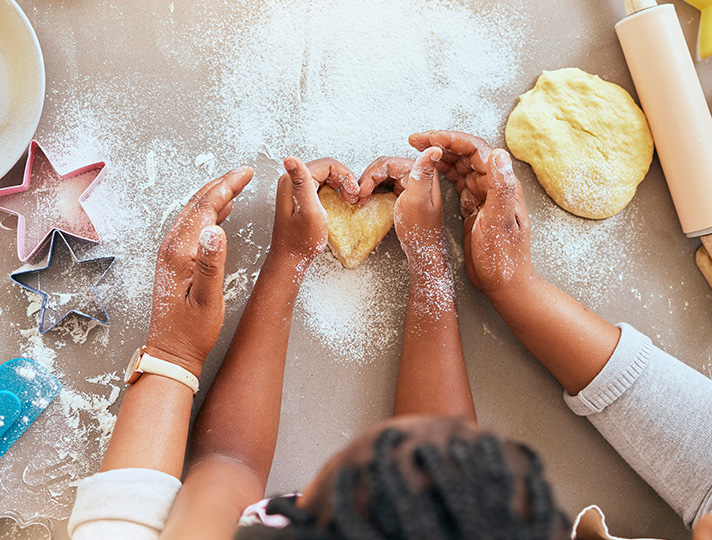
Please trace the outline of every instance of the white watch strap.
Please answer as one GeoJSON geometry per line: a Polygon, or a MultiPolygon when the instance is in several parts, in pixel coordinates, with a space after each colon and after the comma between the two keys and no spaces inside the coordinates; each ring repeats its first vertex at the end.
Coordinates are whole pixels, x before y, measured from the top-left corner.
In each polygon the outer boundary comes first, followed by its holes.
{"type": "Polygon", "coordinates": [[[135,370],[145,373],[149,373],[158,375],[173,379],[186,385],[192,390],[194,395],[198,392],[199,386],[199,381],[197,377],[187,370],[173,363],[162,360],[152,356],[144,352],[141,357],[135,370]]]}

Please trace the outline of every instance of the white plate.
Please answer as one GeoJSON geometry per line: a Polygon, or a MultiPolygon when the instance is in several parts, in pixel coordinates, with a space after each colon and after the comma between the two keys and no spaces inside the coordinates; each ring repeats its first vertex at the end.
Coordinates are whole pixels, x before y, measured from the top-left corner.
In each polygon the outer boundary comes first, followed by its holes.
{"type": "Polygon", "coordinates": [[[0,178],[4,176],[17,162],[28,147],[38,125],[44,101],[45,83],[45,74],[42,54],[38,40],[28,19],[14,0],[0,0],[0,178]]]}

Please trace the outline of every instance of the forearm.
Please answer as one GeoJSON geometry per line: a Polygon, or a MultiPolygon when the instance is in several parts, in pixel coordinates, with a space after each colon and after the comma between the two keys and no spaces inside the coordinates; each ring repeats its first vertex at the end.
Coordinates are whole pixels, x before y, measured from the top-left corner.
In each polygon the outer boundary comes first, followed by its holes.
{"type": "Polygon", "coordinates": [[[409,414],[470,415],[476,416],[464,360],[451,271],[448,266],[446,252],[443,248],[438,255],[423,262],[412,257],[409,262],[411,267],[408,304],[402,354],[398,376],[394,411],[394,415],[409,414]]]}
{"type": "Polygon", "coordinates": [[[526,282],[489,295],[489,299],[499,314],[522,343],[557,379],[571,395],[575,395],[589,384],[604,367],[613,353],[620,337],[620,330],[590,311],[558,288],[535,276],[526,282]]]}
{"type": "Polygon", "coordinates": [[[253,471],[264,489],[271,466],[278,432],[285,358],[294,304],[301,279],[292,262],[270,255],[266,260],[224,360],[197,418],[191,444],[191,462],[195,464],[213,458],[228,459],[253,471]]]}
{"type": "Polygon", "coordinates": [[[128,387],[124,396],[113,433],[102,463],[100,471],[125,468],[141,468],[157,470],[180,478],[182,473],[193,397],[192,391],[185,385],[172,379],[152,374],[144,374],[138,381],[128,387]]]}
{"type": "Polygon", "coordinates": [[[178,540],[193,540],[197,538],[226,539],[233,538],[236,525],[245,506],[260,499],[264,490],[264,484],[242,465],[236,462],[226,462],[226,458],[219,459],[214,456],[194,466],[186,478],[181,489],[172,506],[170,516],[161,535],[161,539],[178,540]]]}

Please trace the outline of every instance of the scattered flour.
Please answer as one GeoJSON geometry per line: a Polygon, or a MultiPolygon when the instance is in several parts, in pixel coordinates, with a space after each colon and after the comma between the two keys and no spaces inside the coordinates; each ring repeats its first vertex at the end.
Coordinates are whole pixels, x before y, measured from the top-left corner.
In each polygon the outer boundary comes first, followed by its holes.
{"type": "MultiPolygon", "coordinates": [[[[500,94],[517,79],[527,33],[526,25],[519,14],[506,6],[480,3],[477,9],[456,1],[407,2],[371,0],[356,3],[345,0],[295,3],[285,0],[266,3],[244,16],[243,31],[231,33],[227,43],[242,52],[218,71],[217,93],[209,97],[219,104],[227,104],[224,121],[218,127],[222,136],[236,146],[262,152],[277,158],[296,151],[309,158],[331,155],[360,171],[377,155],[407,152],[406,136],[415,130],[454,126],[462,130],[478,133],[492,141],[500,141],[507,112],[495,105],[500,94]],[[254,88],[268,88],[269,92],[256,92],[254,88]]],[[[205,30],[205,39],[214,39],[210,28],[205,30]]]]}
{"type": "Polygon", "coordinates": [[[149,188],[155,186],[157,174],[156,155],[155,151],[149,151],[146,156],[146,173],[148,180],[145,185],[143,189],[149,188]]]}
{"type": "Polygon", "coordinates": [[[15,369],[18,376],[30,381],[36,377],[36,373],[35,370],[27,366],[21,366],[15,369]]]}
{"type": "Polygon", "coordinates": [[[365,366],[400,343],[407,299],[408,269],[406,259],[380,261],[378,257],[379,247],[376,252],[356,269],[347,270],[329,253],[323,253],[314,262],[307,272],[298,297],[296,307],[296,317],[302,321],[309,334],[314,337],[334,360],[345,365],[365,366]]]}
{"type": "MultiPolygon", "coordinates": [[[[195,2],[187,9],[156,9],[150,26],[158,51],[155,62],[116,67],[114,51],[106,51],[106,70],[100,78],[78,71],[75,51],[67,50],[68,71],[48,81],[47,109],[53,116],[41,125],[37,137],[61,173],[98,161],[107,161],[106,176],[84,204],[102,240],[98,246],[73,246],[80,258],[115,255],[118,259],[98,294],[112,321],[108,327],[75,319],[41,337],[33,323],[14,328],[20,354],[41,363],[60,379],[65,389],[0,465],[0,504],[61,519],[68,517],[77,481],[97,468],[113,425],[121,386],[103,374],[120,370],[147,329],[156,252],[166,231],[192,193],[213,177],[242,164],[255,165],[256,177],[236,201],[233,215],[224,223],[231,252],[239,254],[224,285],[228,302],[247,294],[269,245],[276,184],[283,156],[295,154],[308,160],[329,155],[347,164],[357,174],[378,155],[414,155],[406,136],[417,130],[449,127],[477,133],[500,145],[508,112],[499,105],[503,93],[510,92],[513,101],[519,89],[510,89],[520,73],[529,34],[527,22],[516,10],[490,2],[478,2],[478,9],[455,0],[348,0],[195,2]],[[45,437],[54,437],[53,445],[42,444],[45,437]]],[[[328,253],[319,257],[306,276],[294,316],[337,362],[356,367],[370,363],[381,351],[399,345],[407,295],[407,266],[404,259],[388,259],[386,250],[377,250],[360,268],[347,272],[328,253]]],[[[127,45],[119,21],[113,30],[123,51],[127,45]]],[[[35,14],[39,23],[52,12],[41,7],[35,14]]],[[[32,303],[27,313],[33,317],[39,307],[32,303]]]]}
{"type": "Polygon", "coordinates": [[[195,157],[194,162],[195,167],[205,167],[207,171],[211,174],[213,174],[215,167],[215,156],[212,152],[208,152],[199,155],[195,157]]]}
{"type": "Polygon", "coordinates": [[[636,199],[619,214],[604,220],[591,220],[578,217],[563,210],[547,199],[545,204],[538,205],[536,212],[532,213],[532,258],[539,273],[559,286],[591,308],[598,308],[619,297],[615,294],[630,288],[630,282],[636,283],[641,270],[641,258],[634,255],[630,247],[641,244],[644,230],[638,225],[636,199]]]}
{"type": "Polygon", "coordinates": [[[233,301],[240,297],[246,297],[251,291],[260,272],[256,271],[251,273],[246,269],[242,268],[229,275],[225,276],[223,291],[226,304],[230,306],[233,301]]]}
{"type": "MultiPolygon", "coordinates": [[[[123,385],[116,384],[119,378],[115,371],[85,380],[71,368],[72,358],[58,351],[66,344],[56,338],[63,333],[52,331],[40,336],[36,325],[29,329],[20,330],[19,355],[33,359],[47,368],[62,381],[63,387],[56,399],[51,404],[41,397],[33,401],[33,405],[47,408],[32,426],[0,461],[0,503],[2,507],[22,510],[23,516],[29,517],[36,514],[60,519],[68,517],[73,502],[74,490],[79,480],[95,471],[108,443],[115,421],[116,403],[123,385]]],[[[17,374],[34,379],[35,371],[22,367],[17,374]]],[[[95,350],[103,347],[98,339],[99,346],[95,350]]]]}
{"type": "Polygon", "coordinates": [[[74,343],[81,344],[86,342],[91,332],[96,328],[104,329],[100,332],[101,336],[100,342],[104,345],[107,345],[108,335],[108,330],[106,326],[100,322],[94,319],[88,319],[75,314],[71,314],[61,322],[57,327],[57,331],[68,335],[74,343]]]}

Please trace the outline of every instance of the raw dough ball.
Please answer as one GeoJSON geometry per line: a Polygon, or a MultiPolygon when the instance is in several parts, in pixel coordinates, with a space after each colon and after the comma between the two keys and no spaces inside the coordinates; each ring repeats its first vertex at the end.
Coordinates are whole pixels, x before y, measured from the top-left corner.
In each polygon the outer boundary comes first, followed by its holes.
{"type": "Polygon", "coordinates": [[[576,68],[566,68],[550,72],[544,71],[533,89],[521,96],[519,103],[510,115],[506,128],[506,143],[515,157],[530,164],[542,186],[558,205],[575,215],[593,219],[607,218],[621,211],[631,200],[649,168],[654,150],[653,140],[644,114],[624,89],[576,68]]]}
{"type": "Polygon", "coordinates": [[[394,223],[394,208],[397,197],[394,193],[373,193],[368,203],[362,207],[358,205],[350,205],[344,202],[339,193],[327,186],[323,186],[319,189],[318,196],[327,213],[329,230],[328,235],[328,245],[333,255],[347,268],[355,268],[365,260],[391,229],[394,223]]]}

